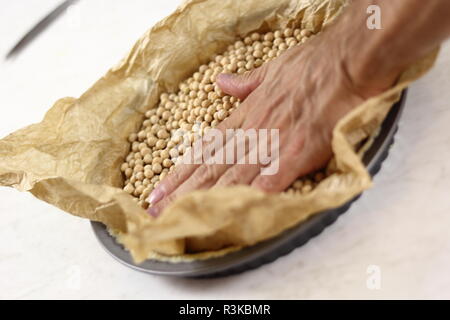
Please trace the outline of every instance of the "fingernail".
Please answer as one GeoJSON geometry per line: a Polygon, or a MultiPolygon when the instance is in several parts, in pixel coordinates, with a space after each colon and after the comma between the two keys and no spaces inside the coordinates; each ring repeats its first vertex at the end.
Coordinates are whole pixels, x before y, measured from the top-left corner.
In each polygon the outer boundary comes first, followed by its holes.
{"type": "Polygon", "coordinates": [[[158,211],[156,207],[150,207],[148,210],[148,212],[151,216],[156,217],[158,216],[158,211]]]}
{"type": "Polygon", "coordinates": [[[154,205],[163,199],[164,195],[164,193],[162,189],[160,188],[156,188],[151,194],[148,201],[150,204],[154,205]]]}

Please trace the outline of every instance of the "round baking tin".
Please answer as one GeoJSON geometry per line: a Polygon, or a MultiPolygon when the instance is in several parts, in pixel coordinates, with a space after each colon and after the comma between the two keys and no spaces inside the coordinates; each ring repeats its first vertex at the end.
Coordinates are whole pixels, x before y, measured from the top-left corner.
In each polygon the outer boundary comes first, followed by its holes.
{"type": "MultiPolygon", "coordinates": [[[[335,222],[339,216],[348,210],[351,205],[360,196],[358,196],[339,208],[324,211],[316,214],[297,226],[286,231],[274,238],[229,254],[220,257],[190,262],[172,263],[153,260],[148,260],[138,265],[134,263],[130,255],[108,232],[105,226],[98,222],[91,222],[93,230],[98,240],[106,251],[121,263],[133,269],[151,274],[166,276],[187,277],[217,277],[235,274],[254,269],[271,262],[301,246],[320,233],[328,226],[335,222]]],[[[383,123],[379,134],[370,148],[365,154],[363,161],[371,175],[374,176],[381,168],[382,163],[388,155],[389,149],[393,142],[400,117],[404,108],[407,93],[404,91],[399,102],[394,105],[383,123]]]]}

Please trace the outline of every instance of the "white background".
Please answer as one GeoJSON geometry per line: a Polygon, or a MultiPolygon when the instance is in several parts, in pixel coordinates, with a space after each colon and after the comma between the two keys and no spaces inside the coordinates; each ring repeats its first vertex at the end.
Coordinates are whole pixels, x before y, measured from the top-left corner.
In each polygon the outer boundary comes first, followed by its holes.
{"type": "MultiPolygon", "coordinates": [[[[375,187],[369,191],[336,223],[303,247],[269,265],[241,275],[212,280],[169,279],[141,274],[121,265],[108,256],[98,244],[87,221],[72,217],[26,194],[4,188],[0,189],[0,298],[86,298],[151,299],[182,298],[195,299],[246,298],[250,299],[347,298],[450,298],[450,161],[450,48],[447,44],[443,49],[437,65],[432,72],[412,86],[399,132],[389,157],[375,181],[375,187]],[[377,265],[381,271],[381,288],[373,291],[367,288],[367,267],[377,265]]],[[[0,60],[0,137],[42,118],[45,112],[57,99],[66,96],[79,96],[121,58],[143,32],[176,8],[179,0],[84,0],[55,23],[18,57],[12,61],[0,60]]],[[[23,34],[60,1],[54,0],[26,0],[12,1],[0,0],[0,56],[4,56],[23,34]]]]}

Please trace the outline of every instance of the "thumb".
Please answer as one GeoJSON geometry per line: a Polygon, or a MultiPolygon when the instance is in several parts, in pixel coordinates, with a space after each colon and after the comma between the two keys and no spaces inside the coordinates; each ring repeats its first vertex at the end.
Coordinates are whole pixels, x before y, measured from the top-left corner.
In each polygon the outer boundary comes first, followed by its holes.
{"type": "Polygon", "coordinates": [[[241,75],[229,74],[220,74],[217,79],[217,83],[221,90],[225,93],[240,99],[242,101],[246,99],[264,80],[266,72],[266,68],[267,67],[263,66],[250,72],[241,75]]]}

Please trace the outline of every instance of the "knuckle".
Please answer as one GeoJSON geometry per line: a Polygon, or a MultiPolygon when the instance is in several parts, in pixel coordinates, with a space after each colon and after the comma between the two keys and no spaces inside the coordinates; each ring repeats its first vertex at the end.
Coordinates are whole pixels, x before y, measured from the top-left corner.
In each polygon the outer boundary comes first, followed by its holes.
{"type": "Polygon", "coordinates": [[[291,140],[291,141],[289,144],[289,153],[295,155],[297,155],[304,150],[305,144],[305,142],[304,135],[301,135],[297,137],[291,140]]]}
{"type": "Polygon", "coordinates": [[[181,181],[184,176],[185,176],[184,172],[186,172],[187,168],[187,166],[185,165],[178,165],[180,166],[176,166],[172,173],[167,176],[171,178],[169,178],[171,183],[175,185],[178,185],[181,181]]]}
{"type": "Polygon", "coordinates": [[[177,187],[185,180],[189,173],[192,165],[180,164],[181,165],[176,165],[174,170],[165,178],[163,183],[166,187],[166,184],[169,188],[173,189],[177,187]]]}
{"type": "Polygon", "coordinates": [[[170,191],[176,188],[181,182],[182,175],[180,170],[175,169],[173,172],[168,175],[167,176],[164,180],[160,182],[161,186],[167,191],[170,191]]]}
{"type": "Polygon", "coordinates": [[[177,199],[177,195],[174,193],[172,193],[172,194],[168,196],[165,200],[165,207],[166,207],[172,203],[177,199]]]}
{"type": "Polygon", "coordinates": [[[176,196],[173,194],[169,194],[171,195],[166,196],[162,201],[155,206],[159,212],[161,212],[165,209],[172,203],[176,200],[176,196]]]}
{"type": "Polygon", "coordinates": [[[232,168],[226,172],[220,180],[219,183],[220,186],[230,186],[239,185],[241,181],[240,180],[240,176],[235,168],[232,168]]]}
{"type": "Polygon", "coordinates": [[[201,185],[207,184],[211,182],[217,178],[217,170],[216,170],[214,165],[203,165],[198,168],[194,177],[196,184],[201,185]]]}
{"type": "Polygon", "coordinates": [[[277,186],[276,181],[272,176],[259,176],[255,182],[255,186],[266,192],[273,192],[277,190],[277,186]]]}

